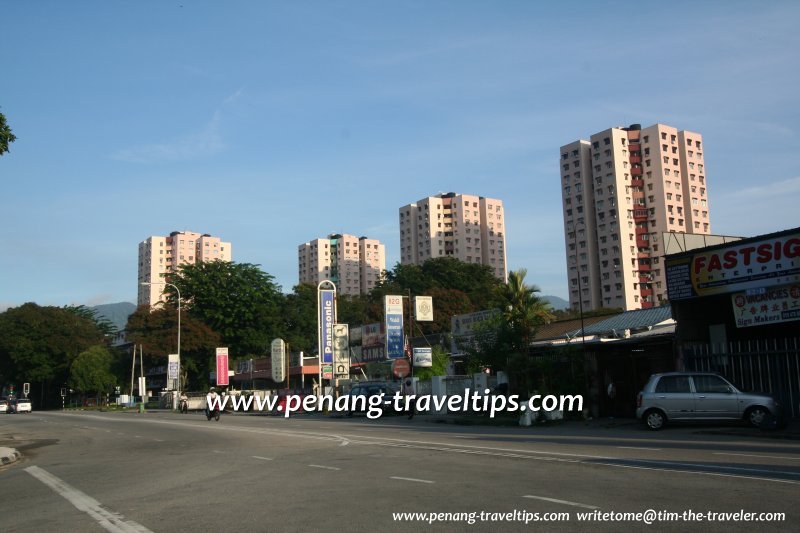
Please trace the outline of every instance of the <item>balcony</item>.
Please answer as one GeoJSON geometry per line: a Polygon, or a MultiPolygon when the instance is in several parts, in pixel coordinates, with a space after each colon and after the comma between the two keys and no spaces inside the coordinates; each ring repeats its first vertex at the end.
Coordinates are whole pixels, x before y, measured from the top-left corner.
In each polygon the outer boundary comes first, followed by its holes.
{"type": "Polygon", "coordinates": [[[631,155],[629,159],[630,163],[635,164],[639,164],[643,161],[642,160],[641,156],[633,155],[631,155]]]}
{"type": "Polygon", "coordinates": [[[642,297],[651,296],[653,295],[653,290],[650,288],[640,288],[640,294],[642,297]]]}
{"type": "Polygon", "coordinates": [[[630,143],[627,149],[631,152],[637,152],[641,151],[641,145],[638,143],[630,143]]]}
{"type": "Polygon", "coordinates": [[[636,244],[637,248],[649,248],[649,244],[650,245],[648,240],[636,239],[636,244]]]}
{"type": "Polygon", "coordinates": [[[645,252],[641,251],[637,251],[637,258],[642,259],[649,259],[651,256],[649,251],[645,252]]]}
{"type": "Polygon", "coordinates": [[[642,167],[634,167],[630,169],[631,171],[631,175],[639,176],[643,175],[643,171],[642,167]]]}
{"type": "Polygon", "coordinates": [[[650,263],[641,263],[640,261],[638,268],[639,271],[641,276],[641,272],[649,272],[651,271],[651,267],[650,263]]]}
{"type": "Polygon", "coordinates": [[[633,178],[635,179],[631,179],[631,186],[634,187],[640,187],[640,188],[644,186],[644,182],[643,179],[637,179],[633,178]]]}
{"type": "Polygon", "coordinates": [[[648,232],[648,228],[644,227],[638,227],[638,225],[635,229],[637,237],[638,235],[647,234],[648,232]]]}

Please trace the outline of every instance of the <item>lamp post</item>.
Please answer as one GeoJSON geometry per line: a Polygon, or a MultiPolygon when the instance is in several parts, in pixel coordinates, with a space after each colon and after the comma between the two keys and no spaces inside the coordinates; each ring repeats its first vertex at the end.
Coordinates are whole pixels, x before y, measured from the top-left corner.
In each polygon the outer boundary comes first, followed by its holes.
{"type": "Polygon", "coordinates": [[[180,377],[181,361],[181,296],[178,287],[174,284],[167,282],[141,282],[141,286],[160,285],[172,286],[177,291],[177,315],[178,319],[177,344],[178,368],[177,389],[173,399],[173,410],[178,410],[178,399],[182,386],[180,377]]]}

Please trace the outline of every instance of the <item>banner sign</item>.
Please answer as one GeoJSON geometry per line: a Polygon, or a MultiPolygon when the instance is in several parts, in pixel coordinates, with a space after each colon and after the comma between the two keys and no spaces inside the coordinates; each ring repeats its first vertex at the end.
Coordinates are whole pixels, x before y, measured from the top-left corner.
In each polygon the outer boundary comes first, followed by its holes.
{"type": "Polygon", "coordinates": [[[168,354],[167,377],[167,390],[178,390],[178,383],[180,367],[179,354],[168,354]]]}
{"type": "Polygon", "coordinates": [[[742,328],[800,320],[800,284],[768,288],[756,289],[734,294],[732,296],[733,309],[737,327],[742,328]]]}
{"type": "Polygon", "coordinates": [[[413,366],[421,368],[428,368],[432,367],[432,348],[428,347],[422,347],[418,348],[414,347],[413,350],[413,366]]]}
{"type": "Polygon", "coordinates": [[[386,355],[388,359],[398,359],[404,357],[403,318],[403,296],[391,295],[385,296],[385,309],[386,355]]]}
{"type": "Polygon", "coordinates": [[[417,296],[414,298],[415,304],[415,319],[420,322],[424,321],[429,322],[433,321],[433,306],[432,297],[428,296],[417,296]]]}
{"type": "Polygon", "coordinates": [[[271,370],[272,380],[278,383],[283,382],[285,378],[285,342],[279,338],[275,338],[271,344],[271,370]]]}
{"type": "Polygon", "coordinates": [[[229,383],[228,367],[229,369],[228,358],[228,347],[218,347],[216,350],[216,386],[227,386],[229,383]]]}
{"type": "Polygon", "coordinates": [[[333,353],[333,327],[335,320],[335,290],[319,290],[318,303],[319,301],[318,328],[319,333],[318,340],[318,346],[322,364],[333,364],[334,360],[333,353]]]}
{"type": "Polygon", "coordinates": [[[800,282],[800,232],[792,231],[757,239],[739,241],[726,246],[716,246],[705,251],[668,256],[666,260],[666,269],[669,300],[673,301],[701,296],[729,293],[748,289],[800,282]]]}
{"type": "Polygon", "coordinates": [[[322,365],[321,370],[322,375],[322,379],[333,379],[333,365],[322,365]]]}
{"type": "Polygon", "coordinates": [[[334,371],[335,377],[349,377],[350,371],[349,336],[349,328],[348,324],[335,324],[333,328],[334,348],[334,371]]]}

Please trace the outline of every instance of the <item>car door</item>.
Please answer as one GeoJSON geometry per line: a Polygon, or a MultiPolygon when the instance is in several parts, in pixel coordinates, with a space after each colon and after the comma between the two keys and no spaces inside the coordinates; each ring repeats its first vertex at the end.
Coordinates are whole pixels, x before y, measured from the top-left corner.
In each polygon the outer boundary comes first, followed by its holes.
{"type": "Polygon", "coordinates": [[[726,381],[719,376],[708,374],[696,374],[692,376],[695,392],[695,417],[713,419],[718,418],[740,419],[739,404],[739,399],[733,387],[726,381]]]}
{"type": "Polygon", "coordinates": [[[694,417],[695,405],[694,395],[691,389],[689,375],[666,375],[661,377],[656,386],[655,393],[655,403],[663,409],[669,419],[686,419],[694,417]]]}

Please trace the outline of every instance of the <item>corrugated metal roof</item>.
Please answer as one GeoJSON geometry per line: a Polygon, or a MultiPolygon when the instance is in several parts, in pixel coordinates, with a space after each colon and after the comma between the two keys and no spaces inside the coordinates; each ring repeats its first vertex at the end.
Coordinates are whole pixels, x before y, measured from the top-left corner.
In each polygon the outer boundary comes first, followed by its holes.
{"type": "MultiPolygon", "coordinates": [[[[540,326],[537,330],[535,337],[535,341],[555,339],[563,339],[568,333],[573,337],[575,331],[579,331],[581,323],[579,318],[554,322],[540,326]]],[[[608,318],[608,316],[593,317],[584,317],[584,327],[600,322],[608,318]]]]}
{"type": "MultiPolygon", "coordinates": [[[[585,335],[601,335],[615,331],[620,333],[626,330],[630,330],[650,327],[672,318],[670,305],[666,305],[647,309],[628,311],[614,316],[602,321],[585,327],[585,335]]],[[[581,329],[576,329],[569,333],[570,336],[579,335],[581,329]]]]}

